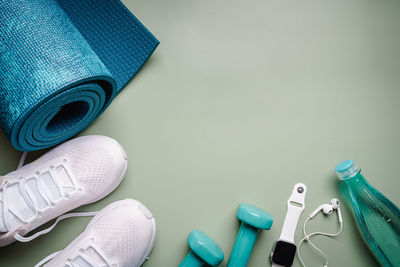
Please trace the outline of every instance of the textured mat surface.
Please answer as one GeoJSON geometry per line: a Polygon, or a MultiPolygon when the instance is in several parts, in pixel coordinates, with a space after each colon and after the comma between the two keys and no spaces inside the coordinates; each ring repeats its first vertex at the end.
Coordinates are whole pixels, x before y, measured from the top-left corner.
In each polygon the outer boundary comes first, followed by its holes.
{"type": "Polygon", "coordinates": [[[0,2],[0,126],[16,149],[24,151],[31,151],[49,147],[62,142],[84,129],[104,111],[116,95],[135,74],[149,57],[157,46],[159,42],[119,0],[9,0],[0,2]]]}

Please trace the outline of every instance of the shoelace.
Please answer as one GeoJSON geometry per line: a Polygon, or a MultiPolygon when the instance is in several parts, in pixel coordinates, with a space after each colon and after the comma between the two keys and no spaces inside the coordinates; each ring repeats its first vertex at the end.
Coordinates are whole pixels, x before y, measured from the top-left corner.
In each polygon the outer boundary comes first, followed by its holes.
{"type": "MultiPolygon", "coordinates": [[[[0,190],[2,190],[3,219],[5,227],[10,230],[11,213],[21,221],[22,223],[27,224],[37,218],[41,213],[41,211],[28,195],[26,184],[24,178],[18,180],[16,183],[18,183],[20,193],[22,198],[28,207],[35,213],[30,220],[26,220],[21,216],[15,212],[10,209],[9,202],[10,202],[7,196],[7,189],[9,185],[8,181],[4,177],[0,177],[1,185],[0,190]]],[[[53,225],[48,228],[38,232],[33,235],[29,237],[24,237],[17,233],[14,236],[15,239],[21,242],[28,242],[42,235],[50,232],[56,226],[58,222],[67,218],[75,217],[79,217],[94,216],[99,212],[80,212],[78,213],[70,213],[59,216],[56,220],[53,225]]],[[[52,201],[50,197],[46,194],[42,194],[39,189],[40,196],[47,202],[47,208],[54,204],[58,201],[52,201]]],[[[58,188],[62,196],[68,196],[63,190],[61,185],[57,183],[57,181],[53,176],[52,178],[54,183],[58,188]]],[[[22,155],[17,169],[21,168],[24,164],[28,153],[24,152],[22,155]]],[[[77,189],[75,185],[74,190],[77,189]]]]}
{"type": "MultiPolygon", "coordinates": [[[[118,263],[113,263],[109,260],[108,260],[106,255],[94,244],[95,239],[91,237],[92,243],[85,248],[87,249],[80,249],[77,256],[72,259],[68,257],[63,267],[80,267],[79,262],[83,261],[85,266],[89,266],[96,267],[100,264],[93,256],[94,251],[98,257],[102,260],[101,266],[108,267],[118,267],[118,263]],[[91,251],[92,255],[88,252],[91,251]]],[[[35,267],[39,267],[43,265],[51,260],[58,255],[62,251],[57,251],[48,256],[35,265],[35,267]]]]}
{"type": "MultiPolygon", "coordinates": [[[[89,265],[94,267],[98,266],[98,263],[92,254],[88,253],[90,250],[96,254],[103,262],[102,264],[108,267],[118,267],[118,264],[114,263],[107,259],[106,255],[94,244],[94,238],[91,238],[92,242],[85,250],[83,249],[79,250],[78,255],[73,259],[67,259],[64,266],[71,267],[79,267],[79,261],[84,261],[86,267],[89,265]]],[[[59,216],[56,220],[53,225],[28,237],[23,237],[18,233],[14,235],[15,239],[21,242],[28,242],[44,234],[48,233],[55,228],[55,227],[60,221],[68,218],[94,216],[98,214],[98,210],[94,212],[87,212],[69,213],[59,216]]],[[[8,229],[9,213],[11,213],[24,223],[30,223],[17,214],[11,211],[8,204],[7,195],[7,191],[8,183],[3,176],[0,176],[0,190],[2,190],[3,218],[6,226],[8,229]]],[[[35,205],[26,192],[26,185],[24,179],[20,179],[18,182],[21,195],[25,202],[31,209],[35,211],[35,215],[32,220],[36,218],[40,214],[40,210],[35,205]]],[[[58,251],[48,256],[34,266],[37,267],[41,266],[49,261],[59,254],[62,251],[58,251]]],[[[21,157],[17,169],[21,168],[23,166],[28,154],[27,152],[24,152],[21,157]]],[[[65,192],[53,177],[53,182],[54,182],[63,196],[65,192]]],[[[52,202],[49,197],[41,194],[48,204],[52,202]]]]}

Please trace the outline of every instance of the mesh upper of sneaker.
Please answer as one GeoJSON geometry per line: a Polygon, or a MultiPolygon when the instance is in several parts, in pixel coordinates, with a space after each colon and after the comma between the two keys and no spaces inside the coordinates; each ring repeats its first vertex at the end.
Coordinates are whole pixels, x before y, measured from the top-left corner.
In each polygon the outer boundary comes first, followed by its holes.
{"type": "Polygon", "coordinates": [[[109,184],[112,173],[113,167],[116,163],[114,159],[106,149],[101,146],[101,144],[92,144],[78,143],[72,147],[69,153],[69,158],[71,161],[70,166],[72,172],[80,184],[84,187],[87,192],[93,193],[105,191],[109,184]]]}
{"type": "Polygon", "coordinates": [[[47,267],[60,265],[61,262],[68,267],[68,262],[72,262],[78,266],[92,266],[82,259],[82,254],[100,265],[104,263],[98,253],[89,246],[87,242],[88,239],[93,240],[94,246],[106,257],[109,262],[128,267],[139,266],[148,252],[151,245],[155,238],[154,219],[145,216],[142,211],[144,207],[140,202],[130,199],[115,202],[105,208],[96,215],[83,233],[76,238],[73,242],[62,251],[50,262],[46,265],[47,267]]]}
{"type": "Polygon", "coordinates": [[[153,234],[153,227],[151,221],[142,214],[136,207],[131,207],[134,205],[122,205],[109,212],[107,216],[102,217],[94,224],[92,226],[90,233],[91,235],[100,237],[98,245],[110,259],[118,259],[119,264],[123,266],[138,266],[143,257],[148,247],[153,234]]]}
{"type": "Polygon", "coordinates": [[[86,136],[71,140],[51,150],[35,161],[15,171],[3,176],[3,185],[0,191],[0,231],[4,232],[4,214],[3,190],[7,193],[6,200],[10,205],[12,211],[8,216],[8,231],[17,228],[23,224],[22,219],[28,221],[37,216],[36,211],[45,210],[52,204],[57,206],[61,199],[68,199],[69,194],[79,193],[79,197],[69,207],[67,202],[63,202],[64,207],[57,207],[50,216],[46,216],[47,221],[81,205],[90,203],[105,196],[113,190],[121,179],[126,167],[126,154],[122,147],[113,139],[103,136],[86,136]],[[78,187],[81,192],[75,192],[78,187]],[[4,189],[6,183],[8,188],[4,189]],[[23,194],[26,194],[24,199],[23,194]]]}

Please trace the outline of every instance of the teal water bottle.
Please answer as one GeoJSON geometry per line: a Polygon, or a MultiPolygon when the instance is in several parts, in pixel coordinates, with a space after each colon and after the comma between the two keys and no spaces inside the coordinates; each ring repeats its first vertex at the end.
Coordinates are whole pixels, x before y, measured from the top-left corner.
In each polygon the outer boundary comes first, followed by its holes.
{"type": "Polygon", "coordinates": [[[400,210],[388,199],[369,184],[361,174],[360,169],[351,159],[338,164],[335,170],[340,180],[340,188],[347,204],[351,207],[360,231],[372,251],[382,266],[389,267],[400,267],[400,210]]]}

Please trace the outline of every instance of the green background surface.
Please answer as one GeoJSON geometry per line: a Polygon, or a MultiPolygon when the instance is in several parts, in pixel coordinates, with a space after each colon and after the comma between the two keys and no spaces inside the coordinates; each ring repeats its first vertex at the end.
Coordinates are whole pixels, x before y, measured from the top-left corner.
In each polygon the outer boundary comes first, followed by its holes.
{"type": "MultiPolygon", "coordinates": [[[[338,1],[228,0],[157,0],[125,1],[125,5],[160,39],[161,44],[142,70],[115,100],[107,111],[81,135],[100,134],[115,138],[124,146],[129,157],[129,169],[124,181],[111,195],[97,203],[78,209],[87,211],[97,210],[116,200],[131,197],[141,201],[155,214],[158,230],[156,243],[146,267],[177,266],[188,251],[186,237],[192,229],[201,229],[219,244],[225,253],[224,267],[227,263],[239,226],[236,216],[237,206],[242,202],[257,205],[274,215],[272,230],[260,234],[248,266],[269,266],[267,257],[275,239],[279,236],[286,211],[286,202],[296,182],[304,182],[308,187],[305,210],[299,224],[317,207],[339,194],[333,167],[343,159],[355,159],[368,181],[396,204],[400,205],[399,183],[400,133],[399,119],[400,109],[400,1],[372,1],[342,0],[338,1]]],[[[77,218],[62,222],[50,233],[27,244],[15,243],[0,250],[0,266],[31,266],[52,252],[63,248],[83,230],[89,218],[77,218]]],[[[376,262],[361,239],[348,208],[343,207],[344,232],[336,239],[316,238],[315,242],[329,255],[329,266],[377,266],[376,262]]],[[[0,132],[0,170],[5,174],[15,169],[20,156],[10,145],[4,134],[0,132]]],[[[309,225],[310,230],[334,231],[338,228],[336,215],[326,216],[318,215],[309,225]]],[[[323,259],[306,246],[302,250],[309,266],[323,266],[323,259]]],[[[299,226],[296,241],[302,235],[299,226]]],[[[31,160],[41,153],[32,153],[31,160]]],[[[294,266],[300,266],[296,257],[294,266]]]]}

